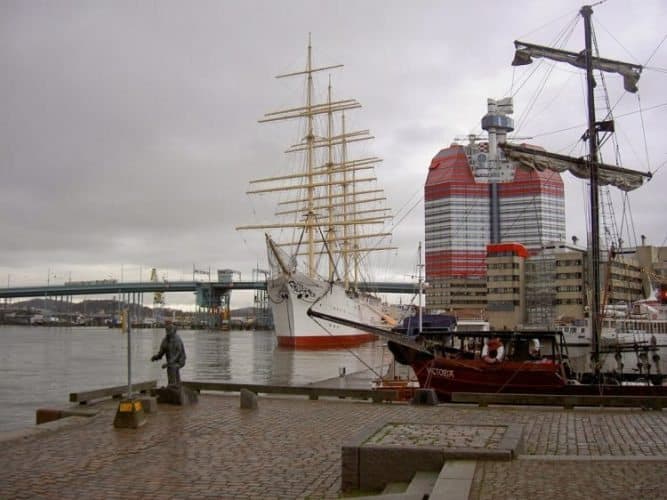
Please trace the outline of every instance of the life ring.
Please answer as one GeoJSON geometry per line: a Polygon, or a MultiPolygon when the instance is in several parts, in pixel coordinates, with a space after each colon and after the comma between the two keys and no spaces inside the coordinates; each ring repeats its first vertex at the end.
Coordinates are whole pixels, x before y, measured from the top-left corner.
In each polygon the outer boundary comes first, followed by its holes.
{"type": "Polygon", "coordinates": [[[504,347],[500,339],[494,338],[485,343],[482,350],[481,356],[484,361],[490,364],[499,363],[503,361],[504,355],[504,347]]]}

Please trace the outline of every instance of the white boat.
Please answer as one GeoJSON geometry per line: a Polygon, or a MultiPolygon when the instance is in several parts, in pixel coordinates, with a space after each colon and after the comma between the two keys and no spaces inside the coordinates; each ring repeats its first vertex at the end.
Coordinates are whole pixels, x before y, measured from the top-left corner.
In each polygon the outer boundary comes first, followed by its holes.
{"type": "MultiPolygon", "coordinates": [[[[667,373],[667,357],[665,353],[667,346],[667,307],[656,299],[636,301],[630,308],[619,309],[614,314],[615,308],[604,307],[600,333],[601,365],[603,371],[623,370],[632,371],[641,376],[653,373],[667,373]]],[[[561,329],[576,371],[586,372],[590,369],[589,355],[592,344],[592,331],[589,320],[581,320],[571,324],[563,325],[561,329]]]]}
{"type": "Polygon", "coordinates": [[[372,340],[376,337],[365,331],[311,318],[306,313],[312,302],[326,292],[330,294],[332,307],[362,324],[385,324],[392,321],[377,298],[358,289],[362,278],[362,265],[370,252],[393,249],[382,242],[392,234],[383,228],[390,218],[388,209],[379,205],[385,202],[382,189],[375,188],[374,165],[382,160],[376,157],[351,159],[352,144],[372,138],[367,130],[347,131],[344,112],[362,107],[355,99],[333,100],[330,78],[326,101],[315,103],[314,74],[323,71],[329,72],[342,66],[313,67],[311,46],[309,41],[306,69],[278,77],[300,77],[306,80],[305,103],[285,110],[269,113],[260,122],[295,120],[302,124],[305,135],[285,152],[302,160],[300,166],[287,175],[269,177],[251,181],[257,188],[249,189],[248,194],[283,194],[275,215],[279,222],[241,226],[236,229],[249,230],[280,231],[280,236],[265,235],[271,274],[266,281],[278,344],[282,346],[314,348],[354,346],[372,340]],[[317,125],[323,121],[322,131],[317,125]]]}

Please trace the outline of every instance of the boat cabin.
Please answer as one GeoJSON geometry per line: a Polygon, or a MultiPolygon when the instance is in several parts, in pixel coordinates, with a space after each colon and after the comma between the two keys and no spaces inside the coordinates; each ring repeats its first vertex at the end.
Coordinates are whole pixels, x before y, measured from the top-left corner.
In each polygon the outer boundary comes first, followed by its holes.
{"type": "Polygon", "coordinates": [[[424,338],[424,345],[436,354],[467,359],[482,359],[490,363],[497,363],[506,361],[521,362],[528,361],[543,362],[559,360],[567,357],[565,342],[561,332],[547,331],[514,332],[507,331],[479,331],[475,332],[450,332],[444,342],[436,342],[424,338]]]}
{"type": "MultiPolygon", "coordinates": [[[[455,316],[443,314],[423,314],[421,321],[421,335],[427,338],[440,338],[444,335],[447,335],[455,330],[457,326],[457,320],[455,316]]],[[[420,332],[419,318],[416,314],[404,318],[401,324],[392,329],[392,333],[398,333],[414,337],[418,336],[420,332]]]]}

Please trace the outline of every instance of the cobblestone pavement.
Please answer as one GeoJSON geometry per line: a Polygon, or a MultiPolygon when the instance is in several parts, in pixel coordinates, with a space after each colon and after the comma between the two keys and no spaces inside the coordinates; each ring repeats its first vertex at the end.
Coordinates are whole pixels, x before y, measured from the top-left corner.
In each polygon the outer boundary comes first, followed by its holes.
{"type": "Polygon", "coordinates": [[[524,454],[511,462],[478,462],[470,498],[592,498],[666,498],[667,486],[667,412],[626,409],[611,410],[496,407],[484,408],[450,405],[431,407],[400,404],[376,404],[335,399],[312,401],[303,398],[259,397],[256,410],[241,410],[238,395],[203,394],[193,408],[160,405],[157,413],[147,415],[147,423],[138,430],[112,428],[117,403],[107,401],[98,415],[90,418],[79,417],[41,426],[38,433],[17,436],[0,435],[0,498],[120,498],[149,496],[153,498],[337,498],[340,493],[342,443],[371,423],[391,421],[399,423],[500,425],[515,424],[524,425],[524,454]]]}

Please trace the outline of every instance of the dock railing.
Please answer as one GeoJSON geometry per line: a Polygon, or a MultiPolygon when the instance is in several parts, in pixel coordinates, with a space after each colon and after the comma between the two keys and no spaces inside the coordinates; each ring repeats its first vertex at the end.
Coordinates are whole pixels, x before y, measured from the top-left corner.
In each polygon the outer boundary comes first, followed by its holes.
{"type": "Polygon", "coordinates": [[[253,384],[218,382],[204,382],[184,381],[183,384],[187,387],[198,392],[205,391],[236,392],[240,392],[242,388],[258,394],[269,394],[302,395],[307,396],[312,400],[316,400],[320,397],[348,398],[364,400],[371,400],[378,403],[385,401],[395,401],[399,400],[399,395],[397,390],[346,388],[336,388],[312,386],[297,386],[253,384]]]}
{"type": "MultiPolygon", "coordinates": [[[[85,405],[94,400],[109,398],[117,399],[127,394],[128,386],[126,383],[125,385],[86,391],[77,392],[69,394],[69,402],[77,402],[82,405],[85,405]]],[[[132,384],[133,391],[137,393],[146,393],[158,386],[156,380],[151,380],[132,384]]]]}

